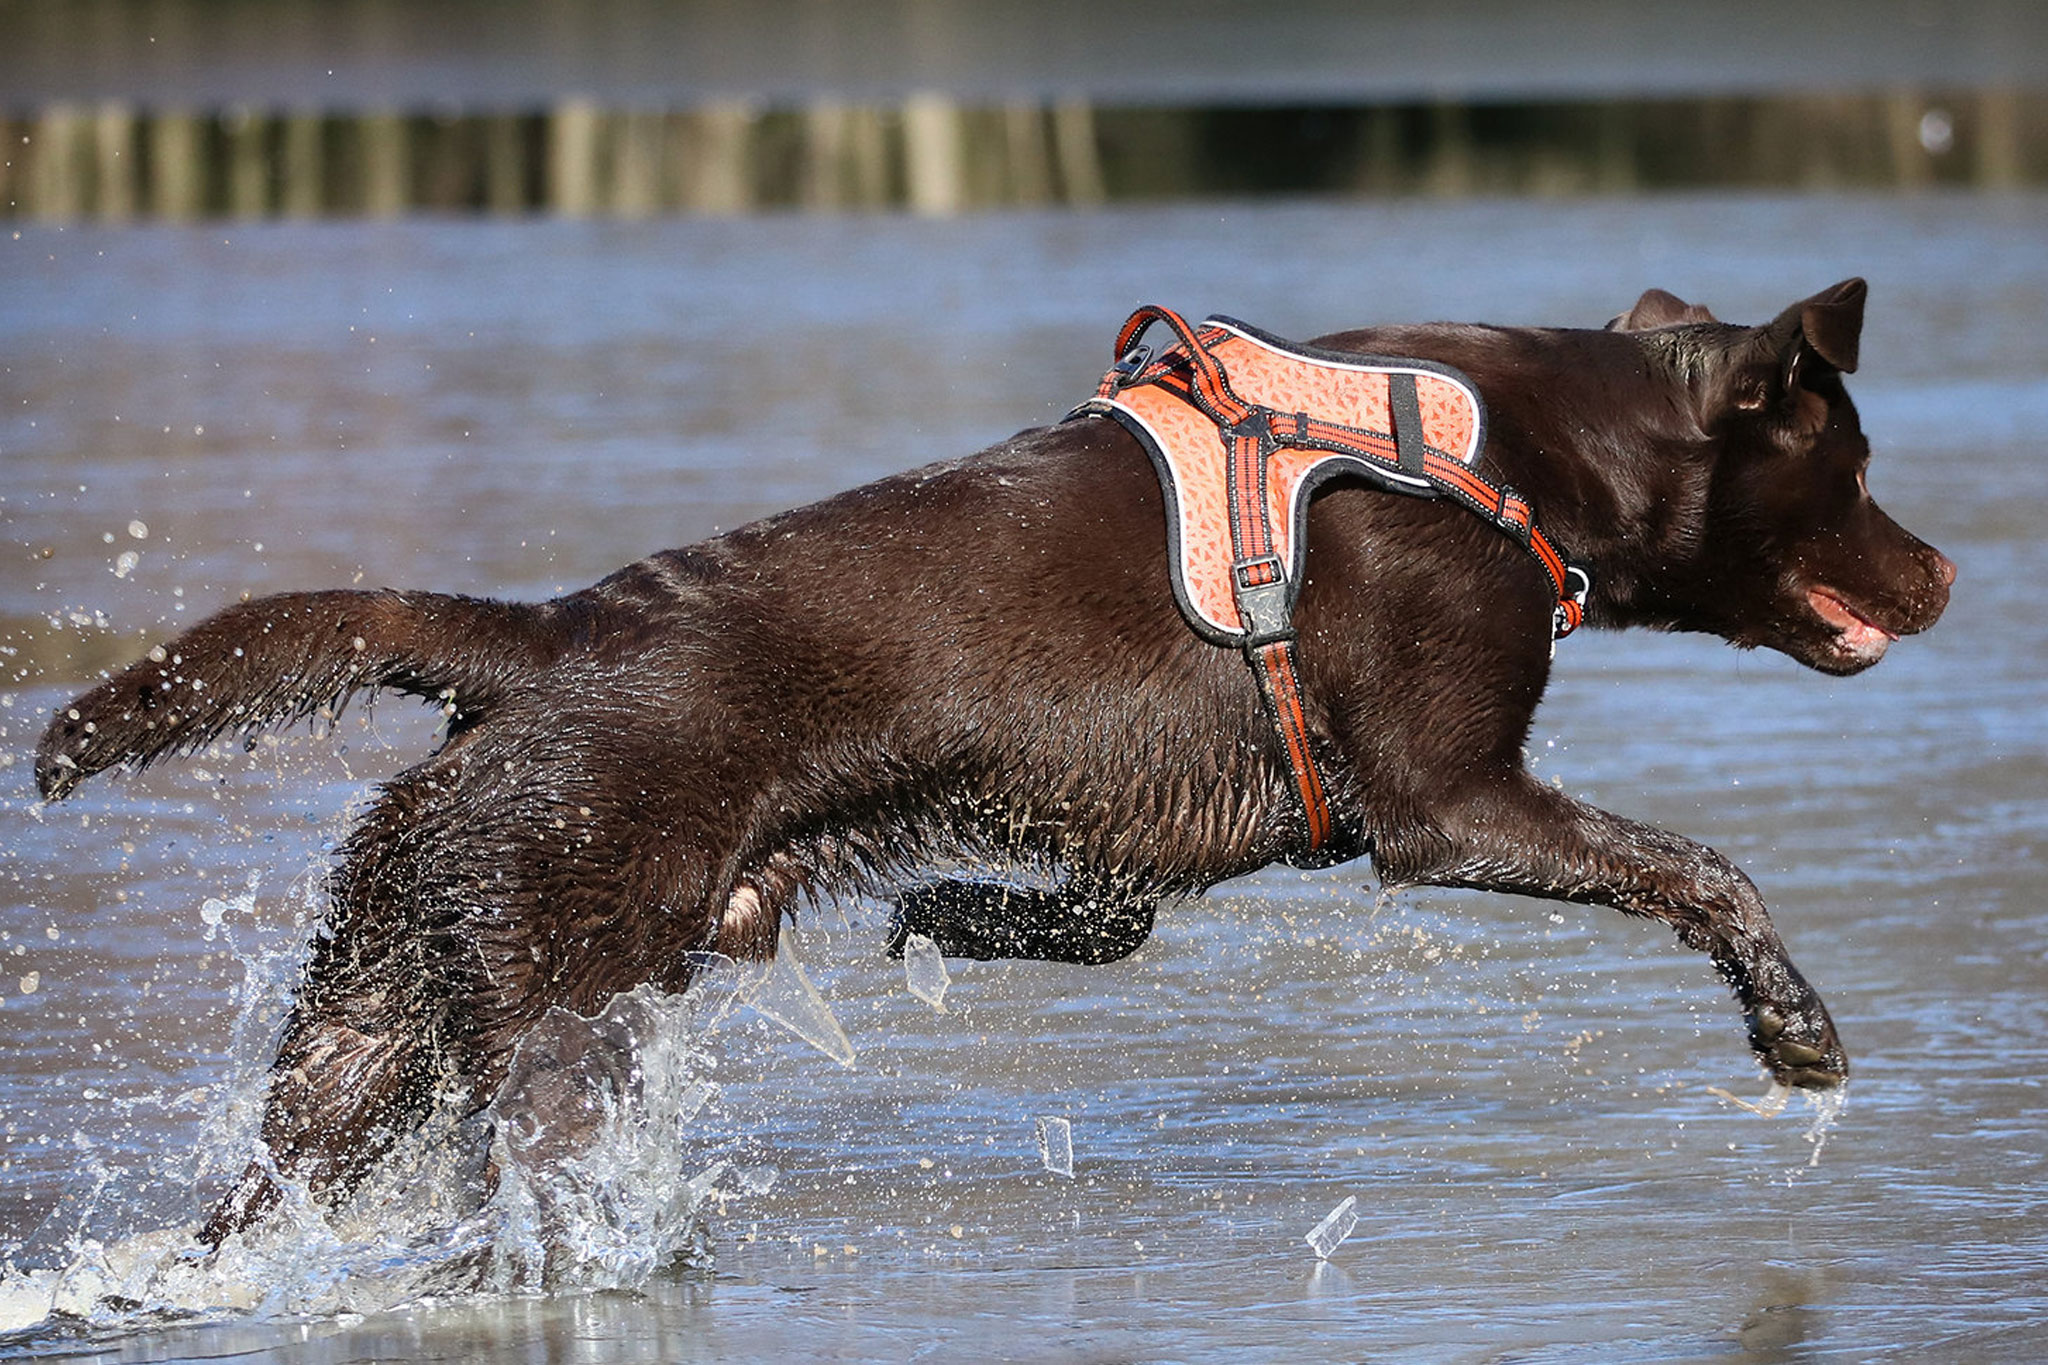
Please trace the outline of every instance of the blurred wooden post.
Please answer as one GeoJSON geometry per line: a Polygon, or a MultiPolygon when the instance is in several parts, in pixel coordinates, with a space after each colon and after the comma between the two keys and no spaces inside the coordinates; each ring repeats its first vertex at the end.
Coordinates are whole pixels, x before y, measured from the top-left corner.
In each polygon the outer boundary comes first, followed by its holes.
{"type": "Polygon", "coordinates": [[[247,108],[235,108],[222,119],[227,159],[227,205],[229,214],[242,218],[264,217],[269,211],[269,166],[265,145],[268,121],[247,108]]]}
{"type": "Polygon", "coordinates": [[[394,217],[404,213],[410,202],[410,156],[405,118],[393,111],[372,111],[360,120],[360,133],[363,155],[363,210],[370,217],[394,217]]]}
{"type": "Polygon", "coordinates": [[[883,112],[869,105],[849,110],[847,117],[847,168],[851,176],[851,194],[853,203],[866,207],[883,207],[892,200],[889,140],[883,112]]]}
{"type": "Polygon", "coordinates": [[[1478,171],[1468,112],[1463,106],[1446,102],[1437,104],[1432,110],[1429,158],[1424,175],[1424,186],[1429,193],[1444,196],[1462,196],[1472,194],[1477,187],[1478,171]]]}
{"type": "Polygon", "coordinates": [[[1797,131],[1800,162],[1799,185],[1806,190],[1825,190],[1839,188],[1840,182],[1832,152],[1832,132],[1836,124],[1835,109],[1840,97],[1810,96],[1793,102],[1795,107],[1793,121],[1797,131]]]}
{"type": "Polygon", "coordinates": [[[920,92],[909,95],[902,108],[908,205],[914,213],[927,216],[947,216],[958,212],[964,203],[965,148],[959,108],[947,97],[936,93],[920,92]]]}
{"type": "Polygon", "coordinates": [[[204,171],[201,162],[201,126],[197,117],[183,110],[167,110],[156,113],[147,124],[153,213],[158,217],[174,222],[196,218],[204,206],[204,171]]]}
{"type": "Polygon", "coordinates": [[[1067,98],[1055,103],[1052,114],[1055,151],[1065,202],[1078,207],[1102,204],[1107,198],[1092,106],[1085,98],[1067,98]]]}
{"type": "Polygon", "coordinates": [[[571,98],[551,110],[547,122],[547,206],[554,214],[580,218],[593,212],[597,202],[597,152],[599,116],[593,104],[583,98],[571,98]]]}
{"type": "Polygon", "coordinates": [[[1932,179],[1932,164],[1930,150],[1922,144],[1921,125],[1926,113],[1926,104],[1917,91],[1906,89],[1893,92],[1885,101],[1885,138],[1893,181],[1899,186],[1908,189],[1923,189],[1932,179]]]}
{"type": "Polygon", "coordinates": [[[2009,88],[1982,90],[1976,97],[1975,178],[1980,188],[2009,189],[2018,187],[2024,179],[2023,139],[2021,132],[2021,102],[2017,92],[2009,88]]]}
{"type": "Polygon", "coordinates": [[[85,130],[83,117],[68,104],[58,103],[44,108],[27,144],[32,155],[29,199],[33,215],[44,220],[72,220],[84,212],[85,179],[80,163],[85,130]]]}
{"type": "Polygon", "coordinates": [[[309,218],[318,216],[326,205],[324,182],[325,168],[323,122],[319,114],[301,110],[286,115],[281,123],[279,208],[286,217],[309,218]]]}
{"type": "Polygon", "coordinates": [[[107,100],[98,108],[94,125],[96,176],[95,211],[102,220],[119,222],[129,219],[136,212],[139,171],[134,113],[126,104],[107,100]]]}
{"type": "Polygon", "coordinates": [[[802,149],[799,172],[798,203],[808,210],[830,210],[842,207],[846,200],[846,187],[850,142],[850,119],[844,106],[835,101],[826,100],[807,106],[802,113],[802,149]]]}
{"type": "Polygon", "coordinates": [[[1737,180],[1747,179],[1756,183],[1778,187],[1791,187],[1799,184],[1802,120],[1787,101],[1752,97],[1747,100],[1749,107],[1748,131],[1750,140],[1746,155],[1731,168],[1737,180]]]}
{"type": "Polygon", "coordinates": [[[619,216],[629,218],[649,217],[661,207],[663,116],[627,110],[609,118],[612,148],[610,209],[619,216]]]}
{"type": "Polygon", "coordinates": [[[1048,202],[1052,196],[1052,156],[1049,148],[1045,112],[1038,105],[1013,103],[1003,109],[1003,124],[1006,154],[1008,202],[1016,204],[1036,205],[1048,202]]]}
{"type": "Polygon", "coordinates": [[[752,151],[753,110],[744,103],[726,102],[709,105],[677,117],[671,145],[676,157],[681,206],[690,211],[716,215],[735,215],[747,212],[754,205],[752,151]]]}

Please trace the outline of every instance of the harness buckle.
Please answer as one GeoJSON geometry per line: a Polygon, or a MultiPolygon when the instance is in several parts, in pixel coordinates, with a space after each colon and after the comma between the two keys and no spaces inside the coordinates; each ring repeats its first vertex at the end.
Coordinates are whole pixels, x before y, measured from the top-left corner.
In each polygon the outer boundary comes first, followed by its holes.
{"type": "Polygon", "coordinates": [[[1296,634],[1291,622],[1288,584],[1278,557],[1269,557],[1237,563],[1233,568],[1234,597],[1245,633],[1243,647],[1249,651],[1274,642],[1294,639],[1296,634]]]}
{"type": "Polygon", "coordinates": [[[1571,599],[1583,609],[1590,593],[1592,582],[1590,571],[1581,565],[1567,562],[1566,569],[1567,590],[1571,599]],[[1570,586],[1575,579],[1576,587],[1570,586]]]}

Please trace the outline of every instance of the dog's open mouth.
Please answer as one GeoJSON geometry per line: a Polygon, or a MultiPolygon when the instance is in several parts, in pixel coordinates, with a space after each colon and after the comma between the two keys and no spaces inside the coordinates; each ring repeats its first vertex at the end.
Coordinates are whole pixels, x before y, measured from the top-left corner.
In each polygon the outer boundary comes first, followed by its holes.
{"type": "Polygon", "coordinates": [[[1807,601],[1812,610],[1836,632],[1835,648],[1860,664],[1874,663],[1884,654],[1890,643],[1899,638],[1898,634],[1871,620],[1849,604],[1843,597],[1825,587],[1812,587],[1807,592],[1807,601]]]}

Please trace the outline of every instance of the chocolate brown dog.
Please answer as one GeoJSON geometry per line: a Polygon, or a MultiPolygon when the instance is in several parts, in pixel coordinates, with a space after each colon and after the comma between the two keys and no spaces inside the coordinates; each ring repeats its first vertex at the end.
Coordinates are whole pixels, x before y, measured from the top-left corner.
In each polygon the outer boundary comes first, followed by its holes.
{"type": "MultiPolygon", "coordinates": [[[[1106,961],[1143,941],[1158,897],[1199,892],[1307,849],[1287,760],[1242,659],[1193,635],[1168,592],[1162,489],[1134,438],[1111,420],[1085,419],[1023,433],[977,456],[915,470],[633,565],[589,589],[535,606],[398,591],[289,593],[228,608],[71,703],[42,738],[36,778],[53,800],[93,773],[295,719],[358,689],[391,688],[440,703],[449,719],[440,751],[392,780],[349,837],[331,880],[331,913],[279,1048],[264,1133],[278,1171],[336,1200],[452,1086],[481,1108],[503,1080],[515,1043],[553,1005],[589,1014],[640,982],[681,989],[699,952],[766,958],[798,897],[889,889],[943,856],[1006,858],[1053,874],[1052,892],[948,882],[906,898],[902,918],[956,952],[1106,961]]],[[[1338,333],[1320,347],[1427,358],[1470,375],[1491,413],[1479,471],[1527,496],[1551,537],[1594,568],[1591,623],[1711,632],[1741,647],[1771,646],[1824,673],[1855,673],[1941,615],[1955,567],[1881,513],[1863,484],[1869,449],[1841,376],[1856,367],[1866,287],[1852,279],[1745,329],[1654,290],[1605,331],[1422,325],[1338,333]]],[[[1550,669],[1553,593],[1521,548],[1458,506],[1332,481],[1315,494],[1297,623],[1303,708],[1336,823],[1318,863],[1368,855],[1387,882],[1470,887],[1598,904],[1660,919],[1713,961],[1745,1009],[1750,1044],[1778,1081],[1829,1087],[1848,1069],[1827,1010],[1788,957],[1750,880],[1712,849],[1579,803],[1526,773],[1521,751],[1550,669]]],[[[276,1198],[272,1177],[255,1168],[214,1215],[216,1238],[276,1198]]]]}

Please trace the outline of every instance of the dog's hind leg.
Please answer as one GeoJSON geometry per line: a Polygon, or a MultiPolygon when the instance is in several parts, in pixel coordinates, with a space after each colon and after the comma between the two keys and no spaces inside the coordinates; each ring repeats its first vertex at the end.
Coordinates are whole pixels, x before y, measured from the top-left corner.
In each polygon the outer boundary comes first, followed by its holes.
{"type": "Polygon", "coordinates": [[[427,1049],[405,1036],[369,1034],[338,1022],[299,1014],[288,1027],[272,1076],[261,1133],[269,1159],[253,1161],[211,1212],[200,1237],[210,1245],[258,1221],[281,1201],[281,1178],[308,1189],[326,1204],[342,1199],[402,1135],[418,1125],[431,1107],[434,1079],[427,1049]]]}
{"type": "Polygon", "coordinates": [[[943,955],[981,960],[1034,960],[1097,966],[1132,955],[1149,937],[1156,917],[1157,899],[1115,890],[1077,878],[1054,890],[1031,889],[989,881],[947,880],[910,887],[901,892],[890,925],[887,952],[899,958],[911,933],[931,938],[943,955]]]}
{"type": "Polygon", "coordinates": [[[429,948],[430,928],[451,916],[434,891],[440,821],[413,823],[430,811],[451,765],[434,759],[396,778],[349,838],[342,862],[329,878],[330,905],[271,1070],[261,1133],[266,1156],[253,1162],[211,1215],[202,1235],[210,1244],[259,1220],[282,1199],[282,1181],[307,1190],[322,1206],[340,1203],[403,1135],[415,1129],[431,1110],[437,1079],[450,1069],[439,1032],[450,1000],[449,957],[429,948]]]}
{"type": "Polygon", "coordinates": [[[330,906],[273,1071],[262,1132],[268,1152],[218,1208],[207,1228],[212,1241],[252,1221],[278,1200],[277,1176],[308,1189],[318,1205],[333,1207],[440,1104],[458,1116],[481,1112],[497,1094],[520,1040],[555,1005],[593,1017],[616,995],[649,980],[676,991],[688,982],[690,952],[708,945],[709,918],[702,903],[710,875],[663,815],[618,799],[582,731],[537,732],[525,725],[494,733],[488,726],[393,780],[350,835],[330,882],[330,906]]]}

